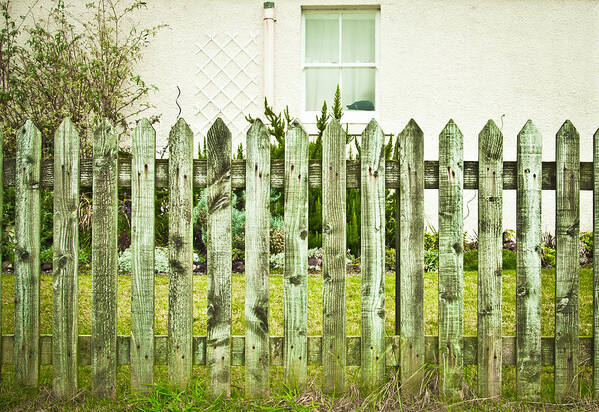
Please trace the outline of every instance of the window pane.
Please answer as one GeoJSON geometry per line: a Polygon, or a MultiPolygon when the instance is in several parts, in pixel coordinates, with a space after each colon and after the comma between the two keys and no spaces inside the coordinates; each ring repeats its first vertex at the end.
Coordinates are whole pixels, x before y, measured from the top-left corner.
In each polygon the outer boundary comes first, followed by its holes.
{"type": "Polygon", "coordinates": [[[327,105],[330,107],[333,101],[333,97],[338,83],[339,83],[339,69],[335,68],[309,68],[305,70],[305,76],[306,82],[305,86],[306,94],[306,111],[317,111],[321,109],[323,101],[327,100],[327,105]]]}
{"type": "Polygon", "coordinates": [[[338,14],[308,14],[305,18],[305,63],[338,63],[339,57],[339,18],[338,14]]]}
{"type": "Polygon", "coordinates": [[[345,63],[375,63],[375,13],[365,13],[363,14],[343,14],[342,19],[342,61],[345,63]]]}
{"type": "Polygon", "coordinates": [[[342,100],[347,109],[352,110],[362,110],[371,111],[375,110],[375,68],[349,68],[342,70],[342,100]]]}

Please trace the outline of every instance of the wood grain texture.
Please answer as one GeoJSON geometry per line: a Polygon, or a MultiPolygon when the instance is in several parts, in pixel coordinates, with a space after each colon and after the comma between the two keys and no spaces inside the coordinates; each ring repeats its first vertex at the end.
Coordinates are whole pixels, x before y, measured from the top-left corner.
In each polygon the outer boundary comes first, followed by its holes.
{"type": "MultiPolygon", "coordinates": [[[[599,399],[599,128],[595,133],[593,137],[594,169],[593,217],[593,352],[592,356],[593,362],[593,395],[595,399],[599,399]]],[[[580,358],[584,358],[582,354],[580,358]]]]}
{"type": "Polygon", "coordinates": [[[193,133],[184,119],[180,118],[169,133],[169,170],[171,178],[169,182],[169,299],[168,331],[169,335],[168,356],[168,372],[170,384],[179,389],[184,389],[190,381],[192,368],[193,280],[193,251],[192,224],[193,190],[191,177],[193,157],[193,133]]]}
{"type": "Polygon", "coordinates": [[[366,392],[371,392],[375,390],[384,382],[385,370],[385,308],[384,304],[385,260],[385,170],[384,136],[382,130],[376,121],[372,120],[368,125],[362,135],[361,162],[361,270],[362,274],[361,293],[361,333],[362,337],[361,354],[361,385],[366,392]]]}
{"type": "Polygon", "coordinates": [[[246,395],[252,397],[265,397],[269,387],[269,329],[268,325],[269,307],[269,283],[270,269],[269,262],[270,250],[269,246],[270,238],[270,136],[267,129],[258,118],[248,130],[246,144],[247,159],[246,180],[247,186],[246,190],[245,257],[245,274],[246,278],[245,297],[246,341],[245,349],[246,365],[245,373],[246,395]]]}
{"type": "Polygon", "coordinates": [[[556,247],[555,334],[555,368],[554,372],[555,386],[555,402],[563,402],[570,398],[578,397],[578,337],[579,281],[580,268],[579,259],[579,228],[580,222],[579,189],[580,185],[579,176],[580,139],[578,133],[571,122],[567,120],[556,134],[556,247]]]}
{"type": "Polygon", "coordinates": [[[93,176],[93,209],[92,232],[92,377],[92,392],[99,397],[114,397],[116,393],[117,341],[116,331],[117,315],[117,281],[118,261],[117,238],[118,198],[117,193],[118,159],[118,134],[109,121],[103,119],[95,130],[93,152],[94,163],[93,176]]]}
{"type": "Polygon", "coordinates": [[[27,120],[24,126],[17,131],[17,157],[16,167],[18,171],[15,192],[15,238],[16,238],[14,267],[15,271],[15,375],[17,382],[29,386],[37,386],[39,378],[39,330],[40,316],[39,312],[40,266],[40,183],[41,147],[41,134],[31,120],[27,120]]]}
{"type": "MultiPolygon", "coordinates": [[[[424,166],[424,179],[425,189],[438,189],[439,179],[439,168],[438,161],[432,160],[426,160],[424,166]]],[[[464,161],[464,189],[478,189],[478,161],[464,161]]],[[[503,190],[517,190],[517,161],[504,161],[503,190]]],[[[399,162],[392,160],[386,162],[385,183],[386,189],[398,189],[400,180],[399,173],[399,162]]],[[[231,174],[232,188],[245,188],[245,172],[246,168],[245,160],[233,160],[231,174]]],[[[348,160],[346,168],[347,188],[359,188],[361,168],[359,160],[348,160]]],[[[156,159],[156,188],[169,188],[169,172],[168,159],[156,159]]],[[[543,162],[542,171],[542,190],[555,190],[555,181],[556,177],[555,162],[543,162]]],[[[271,160],[271,188],[284,188],[284,160],[271,160]]],[[[318,160],[310,160],[308,168],[309,172],[309,178],[308,183],[310,188],[320,188],[322,184],[322,163],[318,160]]],[[[581,190],[593,190],[593,162],[580,162],[580,174],[581,190]]],[[[206,175],[207,165],[206,160],[194,160],[193,183],[194,188],[201,188],[206,187],[206,175]]],[[[119,188],[131,188],[131,161],[127,159],[119,159],[119,188]]],[[[90,160],[82,159],[80,169],[80,188],[91,188],[92,182],[92,164],[90,160]]],[[[5,187],[14,187],[15,181],[15,159],[5,159],[3,180],[5,187]]],[[[42,172],[41,183],[42,187],[53,187],[53,166],[51,161],[43,161],[42,166],[42,172]]]]}
{"type": "Polygon", "coordinates": [[[398,137],[396,159],[399,163],[400,173],[400,187],[396,192],[396,306],[396,332],[401,336],[400,347],[400,375],[403,394],[418,394],[424,374],[424,352],[425,348],[424,335],[424,137],[422,131],[412,118],[398,137]]]}
{"type": "Polygon", "coordinates": [[[208,132],[207,137],[208,182],[207,193],[207,206],[208,210],[207,229],[207,269],[208,281],[207,356],[209,368],[210,384],[211,397],[216,398],[221,395],[230,396],[231,386],[230,366],[231,360],[231,333],[232,311],[231,292],[232,278],[231,189],[231,133],[222,120],[218,118],[208,132]]]}
{"type": "Polygon", "coordinates": [[[323,349],[322,353],[323,375],[323,391],[327,393],[342,393],[344,389],[344,377],[346,365],[346,219],[346,165],[345,158],[346,136],[341,125],[336,119],[332,119],[328,124],[324,132],[322,140],[322,160],[323,164],[322,173],[322,234],[323,260],[322,265],[323,287],[323,349]]]}
{"type": "MultiPolygon", "coordinates": [[[[347,366],[361,366],[361,336],[346,336],[346,352],[347,366]]],[[[308,366],[322,366],[322,336],[307,336],[308,366]]],[[[284,336],[270,336],[269,343],[269,362],[271,366],[284,366],[283,358],[284,336]]],[[[232,366],[244,366],[246,361],[245,349],[245,336],[232,336],[232,366]]],[[[91,335],[78,335],[78,364],[82,366],[91,365],[91,335]]],[[[129,365],[131,353],[131,336],[119,335],[117,339],[117,361],[119,365],[129,365]]],[[[514,366],[516,362],[516,338],[512,336],[504,336],[502,346],[502,358],[504,366],[514,366]]],[[[477,336],[464,336],[463,341],[464,365],[477,365],[477,336]]],[[[154,339],[154,352],[155,365],[167,365],[167,356],[168,336],[156,335],[154,339]]],[[[543,337],[541,341],[541,349],[540,366],[554,366],[554,337],[543,337]]],[[[193,365],[206,365],[206,336],[193,336],[193,365]]],[[[580,366],[591,366],[593,350],[593,337],[579,337],[579,350],[581,362],[580,366]]],[[[386,358],[386,367],[399,367],[399,356],[388,356],[398,352],[400,336],[386,336],[385,340],[388,350],[386,358]]],[[[438,363],[438,336],[426,335],[425,340],[425,362],[434,365],[438,363]]],[[[40,335],[40,359],[41,365],[51,365],[53,361],[52,348],[52,335],[40,335]]],[[[1,355],[2,361],[5,365],[14,364],[14,335],[7,334],[2,336],[4,344],[1,355]]]]}
{"type": "Polygon", "coordinates": [[[154,227],[155,205],[154,199],[156,136],[155,131],[147,119],[143,119],[138,122],[133,132],[132,141],[132,173],[136,178],[132,180],[131,191],[131,243],[132,257],[131,290],[131,391],[140,391],[149,389],[153,385],[154,351],[154,256],[155,252],[154,227]]]}
{"type": "Polygon", "coordinates": [[[284,208],[285,245],[284,292],[284,337],[285,341],[284,352],[284,371],[286,383],[292,387],[302,387],[306,384],[307,372],[307,301],[308,287],[307,280],[308,258],[307,252],[308,248],[308,134],[298,122],[294,122],[285,139],[285,171],[284,208]]]}
{"type": "Polygon", "coordinates": [[[541,237],[541,182],[539,178],[541,171],[542,137],[530,119],[518,134],[517,141],[518,180],[517,201],[517,260],[516,283],[516,389],[520,399],[533,400],[539,399],[541,392],[541,257],[542,250],[541,237]]]}
{"type": "Polygon", "coordinates": [[[493,121],[489,120],[479,135],[479,180],[478,203],[478,297],[477,301],[478,371],[477,376],[478,396],[482,398],[500,397],[502,388],[502,291],[503,207],[502,169],[503,163],[503,136],[493,121]]]}
{"type": "Polygon", "coordinates": [[[78,332],[78,273],[79,241],[78,230],[80,137],[71,120],[67,118],[62,122],[54,136],[54,165],[55,173],[53,223],[53,341],[54,368],[53,379],[53,391],[59,397],[69,397],[77,393],[77,354],[78,332]]]}
{"type": "Polygon", "coordinates": [[[463,135],[455,123],[451,119],[439,136],[439,292],[439,347],[441,391],[445,396],[457,398],[461,394],[463,357],[462,348],[463,318],[463,135]]]}

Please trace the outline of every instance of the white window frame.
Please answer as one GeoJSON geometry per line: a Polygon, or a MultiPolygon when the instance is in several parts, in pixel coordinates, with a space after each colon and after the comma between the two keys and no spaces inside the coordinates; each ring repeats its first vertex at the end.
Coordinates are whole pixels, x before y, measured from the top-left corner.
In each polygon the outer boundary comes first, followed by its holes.
{"type": "MultiPolygon", "coordinates": [[[[380,8],[362,8],[358,9],[342,8],[331,8],[311,9],[302,10],[301,33],[301,59],[302,81],[302,106],[303,114],[301,117],[301,122],[309,124],[315,123],[316,116],[320,116],[320,110],[314,111],[310,111],[306,110],[306,68],[371,68],[375,69],[375,111],[364,111],[347,109],[347,105],[344,101],[342,122],[347,123],[352,123],[365,124],[374,118],[378,120],[379,106],[379,52],[380,40],[379,36],[380,16],[380,8]],[[306,15],[338,13],[339,23],[339,50],[338,63],[306,63],[306,15]],[[374,14],[375,20],[375,57],[373,63],[342,63],[342,49],[343,45],[342,36],[342,17],[349,14],[374,14]]],[[[342,71],[339,69],[339,86],[342,91],[342,71]]],[[[333,101],[326,101],[329,109],[332,107],[333,101]]]]}

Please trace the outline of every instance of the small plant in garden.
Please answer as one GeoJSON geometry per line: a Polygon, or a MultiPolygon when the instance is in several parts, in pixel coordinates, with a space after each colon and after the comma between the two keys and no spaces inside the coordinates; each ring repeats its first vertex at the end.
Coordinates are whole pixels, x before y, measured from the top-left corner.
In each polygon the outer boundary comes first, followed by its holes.
{"type": "MultiPolygon", "coordinates": [[[[163,247],[156,247],[155,250],[155,273],[164,273],[168,272],[169,265],[168,260],[168,249],[163,247]]],[[[131,273],[132,267],[132,252],[130,247],[122,252],[119,253],[118,262],[119,270],[125,273],[131,273]]]]}

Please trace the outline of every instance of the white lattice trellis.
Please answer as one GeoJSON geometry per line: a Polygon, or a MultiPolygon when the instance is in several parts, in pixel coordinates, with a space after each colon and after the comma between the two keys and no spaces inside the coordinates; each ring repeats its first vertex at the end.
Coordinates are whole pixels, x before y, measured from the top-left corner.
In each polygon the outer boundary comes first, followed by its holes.
{"type": "Polygon", "coordinates": [[[253,33],[246,36],[228,33],[224,34],[206,35],[204,41],[197,45],[197,65],[196,76],[198,77],[196,94],[197,102],[195,113],[200,128],[199,132],[204,135],[214,120],[220,116],[229,126],[234,137],[245,134],[248,126],[245,115],[251,112],[255,112],[258,107],[259,92],[258,77],[259,70],[258,33],[253,33]]]}

